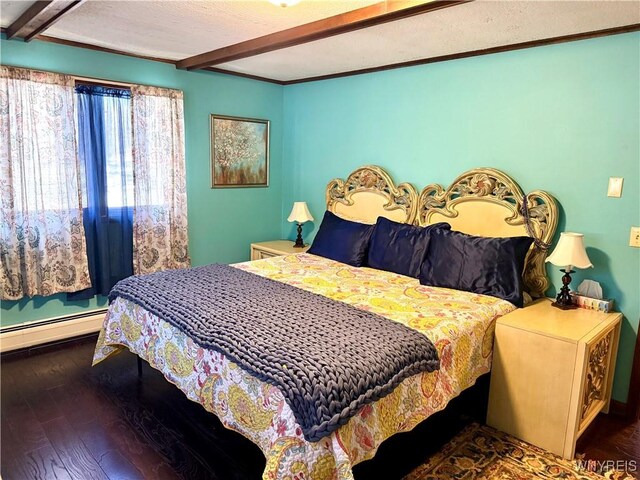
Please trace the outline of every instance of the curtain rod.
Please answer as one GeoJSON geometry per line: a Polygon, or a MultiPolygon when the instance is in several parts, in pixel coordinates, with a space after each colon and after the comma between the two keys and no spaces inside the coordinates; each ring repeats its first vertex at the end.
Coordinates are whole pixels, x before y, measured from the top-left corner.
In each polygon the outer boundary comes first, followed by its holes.
{"type": "Polygon", "coordinates": [[[104,85],[111,86],[125,87],[129,88],[133,86],[139,85],[141,84],[135,84],[131,83],[114,81],[97,78],[84,77],[78,76],[71,76],[77,82],[83,83],[83,82],[87,83],[104,85]]]}
{"type": "Polygon", "coordinates": [[[124,83],[117,82],[105,81],[98,79],[91,79],[83,77],[73,77],[76,86],[81,85],[95,86],[108,87],[115,88],[123,90],[131,91],[132,84],[124,83]]]}

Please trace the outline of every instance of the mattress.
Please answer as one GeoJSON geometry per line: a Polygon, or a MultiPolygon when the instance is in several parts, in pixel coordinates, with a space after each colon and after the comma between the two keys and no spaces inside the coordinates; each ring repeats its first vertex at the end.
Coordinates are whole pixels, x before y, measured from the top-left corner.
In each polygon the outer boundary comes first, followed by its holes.
{"type": "Polygon", "coordinates": [[[490,370],[495,323],[496,319],[514,309],[511,303],[493,297],[441,288],[421,286],[416,279],[369,268],[357,268],[310,254],[296,254],[237,264],[237,268],[341,301],[401,323],[426,335],[433,341],[439,354],[441,367],[438,371],[421,373],[406,379],[388,395],[364,407],[344,425],[330,435],[316,442],[305,440],[292,412],[279,389],[257,379],[217,352],[200,347],[182,332],[141,307],[121,298],[116,299],[111,305],[97,343],[94,359],[94,365],[125,348],[137,354],[183,391],[188,397],[216,415],[226,427],[237,431],[259,446],[267,459],[263,479],[352,479],[352,466],[373,456],[381,443],[395,433],[410,430],[432,414],[444,408],[450,400],[475,383],[476,379],[490,370]]]}

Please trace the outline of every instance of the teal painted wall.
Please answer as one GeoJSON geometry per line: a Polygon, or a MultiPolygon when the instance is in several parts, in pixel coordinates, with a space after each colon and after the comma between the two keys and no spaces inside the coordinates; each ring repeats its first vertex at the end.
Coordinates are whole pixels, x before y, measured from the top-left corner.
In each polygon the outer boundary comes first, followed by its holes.
{"type": "MultiPolygon", "coordinates": [[[[0,63],[10,65],[112,80],[174,88],[184,90],[185,137],[189,232],[191,256],[194,266],[215,262],[235,262],[249,259],[249,246],[251,242],[278,238],[281,233],[283,106],[283,86],[208,72],[190,72],[177,70],[173,65],[36,41],[29,43],[0,40],[0,63]],[[271,120],[270,167],[270,184],[268,188],[210,189],[209,136],[209,117],[211,113],[267,119],[271,120]]],[[[3,326],[34,320],[70,314],[104,305],[104,299],[69,303],[64,301],[64,294],[45,298],[26,299],[16,302],[2,302],[1,322],[3,326]]]]}
{"type": "MultiPolygon", "coordinates": [[[[489,166],[503,170],[515,178],[524,190],[545,189],[557,198],[563,210],[558,230],[583,232],[595,268],[575,274],[573,286],[586,277],[601,281],[606,295],[615,299],[625,316],[614,386],[614,399],[626,400],[635,339],[640,313],[640,250],[628,247],[630,225],[640,225],[640,34],[633,33],[331,80],[287,86],[284,93],[285,140],[284,153],[283,235],[294,239],[293,227],[285,220],[293,200],[306,200],[317,220],[312,227],[316,229],[324,210],[324,186],[333,177],[343,177],[361,164],[377,164],[386,168],[397,181],[410,181],[420,188],[435,181],[447,186],[457,175],[472,167],[489,166]],[[609,176],[625,177],[622,199],[606,197],[609,176]]],[[[561,284],[560,273],[550,268],[554,292],[561,284]]],[[[307,226],[306,235],[311,240],[314,231],[307,226]]]]}
{"type": "MultiPolygon", "coordinates": [[[[614,389],[615,399],[625,401],[640,313],[640,250],[627,247],[630,225],[640,225],[640,34],[635,33],[286,87],[212,73],[179,71],[170,65],[41,42],[0,41],[0,63],[92,77],[177,88],[184,90],[190,246],[194,265],[247,260],[250,242],[296,235],[285,219],[294,200],[307,200],[318,221],[324,211],[324,184],[365,163],[381,164],[399,181],[411,180],[418,188],[435,181],[446,185],[464,170],[479,166],[494,166],[512,175],[525,191],[543,187],[555,196],[563,207],[558,231],[583,231],[595,269],[575,274],[574,285],[586,277],[600,281],[625,315],[614,389]],[[209,113],[271,119],[271,186],[266,189],[209,189],[209,113]],[[609,176],[625,176],[623,198],[615,199],[605,197],[609,176]]],[[[105,304],[103,299],[68,304],[58,296],[2,303],[2,326],[67,314],[105,304]]],[[[305,238],[311,239],[319,221],[305,227],[305,238]]],[[[549,269],[555,291],[560,283],[560,273],[549,269]]]]}

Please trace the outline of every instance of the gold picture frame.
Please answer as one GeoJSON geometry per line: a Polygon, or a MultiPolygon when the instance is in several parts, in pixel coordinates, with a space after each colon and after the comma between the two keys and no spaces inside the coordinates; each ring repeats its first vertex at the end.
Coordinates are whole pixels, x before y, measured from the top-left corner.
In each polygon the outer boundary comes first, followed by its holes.
{"type": "Polygon", "coordinates": [[[269,152],[270,120],[210,114],[211,182],[211,188],[269,187],[269,152]]]}

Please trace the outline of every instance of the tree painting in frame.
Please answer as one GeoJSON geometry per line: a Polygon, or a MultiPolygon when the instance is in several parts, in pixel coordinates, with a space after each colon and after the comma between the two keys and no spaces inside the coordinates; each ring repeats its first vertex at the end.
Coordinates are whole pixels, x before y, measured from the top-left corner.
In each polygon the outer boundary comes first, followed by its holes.
{"type": "Polygon", "coordinates": [[[212,188],[245,187],[267,187],[269,183],[269,132],[270,122],[266,120],[233,117],[211,114],[212,188]]]}

